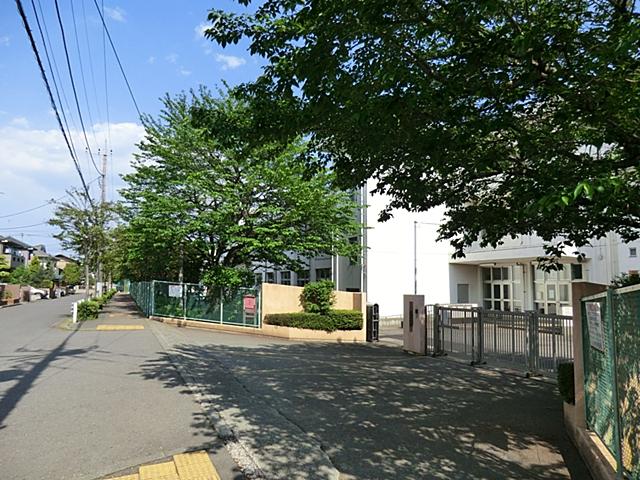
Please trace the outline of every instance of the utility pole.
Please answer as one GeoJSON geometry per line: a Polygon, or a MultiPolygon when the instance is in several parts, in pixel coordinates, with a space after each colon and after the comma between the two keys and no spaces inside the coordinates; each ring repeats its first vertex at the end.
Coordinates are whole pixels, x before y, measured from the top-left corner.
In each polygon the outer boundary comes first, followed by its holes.
{"type": "Polygon", "coordinates": [[[417,295],[417,226],[418,222],[414,220],[414,295],[417,295]]]}
{"type": "MultiPolygon", "coordinates": [[[[108,161],[107,153],[106,144],[104,153],[103,151],[102,159],[101,182],[100,181],[101,191],[101,207],[104,207],[106,200],[107,184],[106,186],[107,172],[107,159],[108,161]]],[[[96,295],[98,295],[98,289],[102,295],[103,285],[104,284],[102,263],[100,260],[98,263],[98,277],[96,281],[96,295]]]]}

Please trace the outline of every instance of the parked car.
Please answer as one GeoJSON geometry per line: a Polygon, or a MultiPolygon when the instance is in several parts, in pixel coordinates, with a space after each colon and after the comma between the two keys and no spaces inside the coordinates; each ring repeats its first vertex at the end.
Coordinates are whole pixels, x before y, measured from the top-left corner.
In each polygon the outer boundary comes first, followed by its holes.
{"type": "Polygon", "coordinates": [[[48,291],[45,289],[41,289],[30,286],[29,289],[30,294],[31,298],[43,299],[48,298],[48,291]]]}

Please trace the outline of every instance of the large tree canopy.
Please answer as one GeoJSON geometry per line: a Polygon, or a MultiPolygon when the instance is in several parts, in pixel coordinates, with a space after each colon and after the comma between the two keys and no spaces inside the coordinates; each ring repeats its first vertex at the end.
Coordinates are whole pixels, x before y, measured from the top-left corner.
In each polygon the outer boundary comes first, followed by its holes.
{"type": "MultiPolygon", "coordinates": [[[[239,88],[263,112],[262,131],[283,135],[307,134],[317,152],[331,158],[344,185],[357,185],[371,177],[377,182],[377,190],[392,198],[383,220],[393,208],[421,211],[445,204],[447,220],[440,230],[441,238],[450,240],[460,256],[466,246],[480,238],[482,246],[497,244],[506,235],[537,233],[549,242],[582,245],[613,230],[627,240],[638,238],[640,222],[640,186],[638,168],[640,144],[640,17],[631,0],[487,0],[465,1],[431,0],[265,0],[245,16],[213,9],[208,16],[212,24],[205,34],[223,46],[248,40],[250,52],[267,59],[262,74],[255,83],[239,88]]],[[[237,0],[247,6],[251,0],[237,0]]]]}
{"type": "Polygon", "coordinates": [[[254,128],[252,113],[244,104],[228,97],[214,98],[205,88],[199,91],[165,98],[163,111],[158,118],[146,117],[143,121],[146,132],[134,165],[134,172],[124,177],[128,185],[122,192],[126,207],[127,231],[122,233],[122,240],[126,244],[127,268],[131,278],[177,278],[181,265],[185,280],[233,288],[253,279],[253,269],[266,265],[278,268],[303,269],[300,257],[322,254],[343,254],[357,259],[360,247],[349,240],[360,233],[360,226],[355,219],[357,204],[352,201],[349,193],[333,187],[333,174],[325,168],[309,173],[304,160],[305,144],[300,140],[254,144],[248,141],[254,128]],[[199,127],[193,120],[197,115],[199,127]]]}

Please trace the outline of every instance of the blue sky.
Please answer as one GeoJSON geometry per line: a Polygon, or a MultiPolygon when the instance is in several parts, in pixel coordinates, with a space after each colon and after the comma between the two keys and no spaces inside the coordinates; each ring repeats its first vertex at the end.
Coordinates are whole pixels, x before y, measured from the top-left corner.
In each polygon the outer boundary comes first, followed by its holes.
{"type": "MultiPolygon", "coordinates": [[[[44,204],[50,199],[62,197],[68,187],[80,185],[50,106],[49,100],[14,1],[0,2],[0,193],[0,235],[11,235],[33,244],[43,243],[52,254],[59,251],[58,242],[50,236],[54,229],[46,225],[36,225],[50,219],[53,208],[48,206],[20,215],[14,213],[44,204]]],[[[113,3],[105,1],[105,18],[141,111],[155,115],[161,107],[158,99],[167,92],[174,93],[203,84],[215,88],[225,81],[232,85],[253,79],[259,74],[260,60],[249,55],[244,44],[229,46],[224,49],[202,37],[201,32],[210,8],[241,11],[234,2],[217,0],[180,2],[164,0],[149,2],[119,0],[113,3]]],[[[108,137],[113,156],[109,158],[108,195],[112,199],[117,196],[117,188],[123,185],[118,176],[129,169],[129,162],[142,133],[133,104],[112,53],[107,51],[107,74],[109,125],[107,119],[101,25],[93,0],[59,0],[60,9],[81,109],[94,159],[98,161],[97,148],[103,148],[108,137]],[[84,87],[79,61],[83,63],[84,87]],[[76,29],[78,33],[79,53],[76,44],[76,29]],[[77,22],[74,30],[73,13],[77,22]]],[[[69,80],[54,3],[49,0],[39,0],[43,12],[40,21],[46,25],[59,75],[55,75],[67,100],[63,102],[85,178],[90,181],[97,177],[86,150],[69,80]]],[[[30,0],[22,0],[44,61],[44,54],[30,0]]],[[[97,194],[98,182],[94,182],[91,189],[97,194]]]]}

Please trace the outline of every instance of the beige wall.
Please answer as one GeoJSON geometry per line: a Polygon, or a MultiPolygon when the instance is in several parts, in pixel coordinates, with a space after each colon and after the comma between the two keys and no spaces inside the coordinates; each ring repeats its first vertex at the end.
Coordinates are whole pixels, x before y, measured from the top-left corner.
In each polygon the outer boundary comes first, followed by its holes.
{"type": "Polygon", "coordinates": [[[363,328],[358,331],[337,331],[328,333],[321,331],[274,326],[263,323],[265,316],[269,314],[303,312],[300,302],[300,295],[303,291],[303,287],[266,283],[262,284],[261,314],[263,334],[293,339],[337,341],[351,342],[356,341],[366,341],[366,294],[340,291],[335,291],[336,302],[333,308],[343,310],[358,310],[362,312],[363,318],[363,328]]]}
{"type": "MultiPolygon", "coordinates": [[[[267,283],[262,283],[262,319],[266,314],[285,313],[302,312],[303,308],[300,304],[300,295],[303,291],[303,287],[291,286],[267,283]]],[[[333,308],[343,310],[361,310],[366,317],[366,294],[340,291],[335,291],[336,302],[333,308]]]]}

